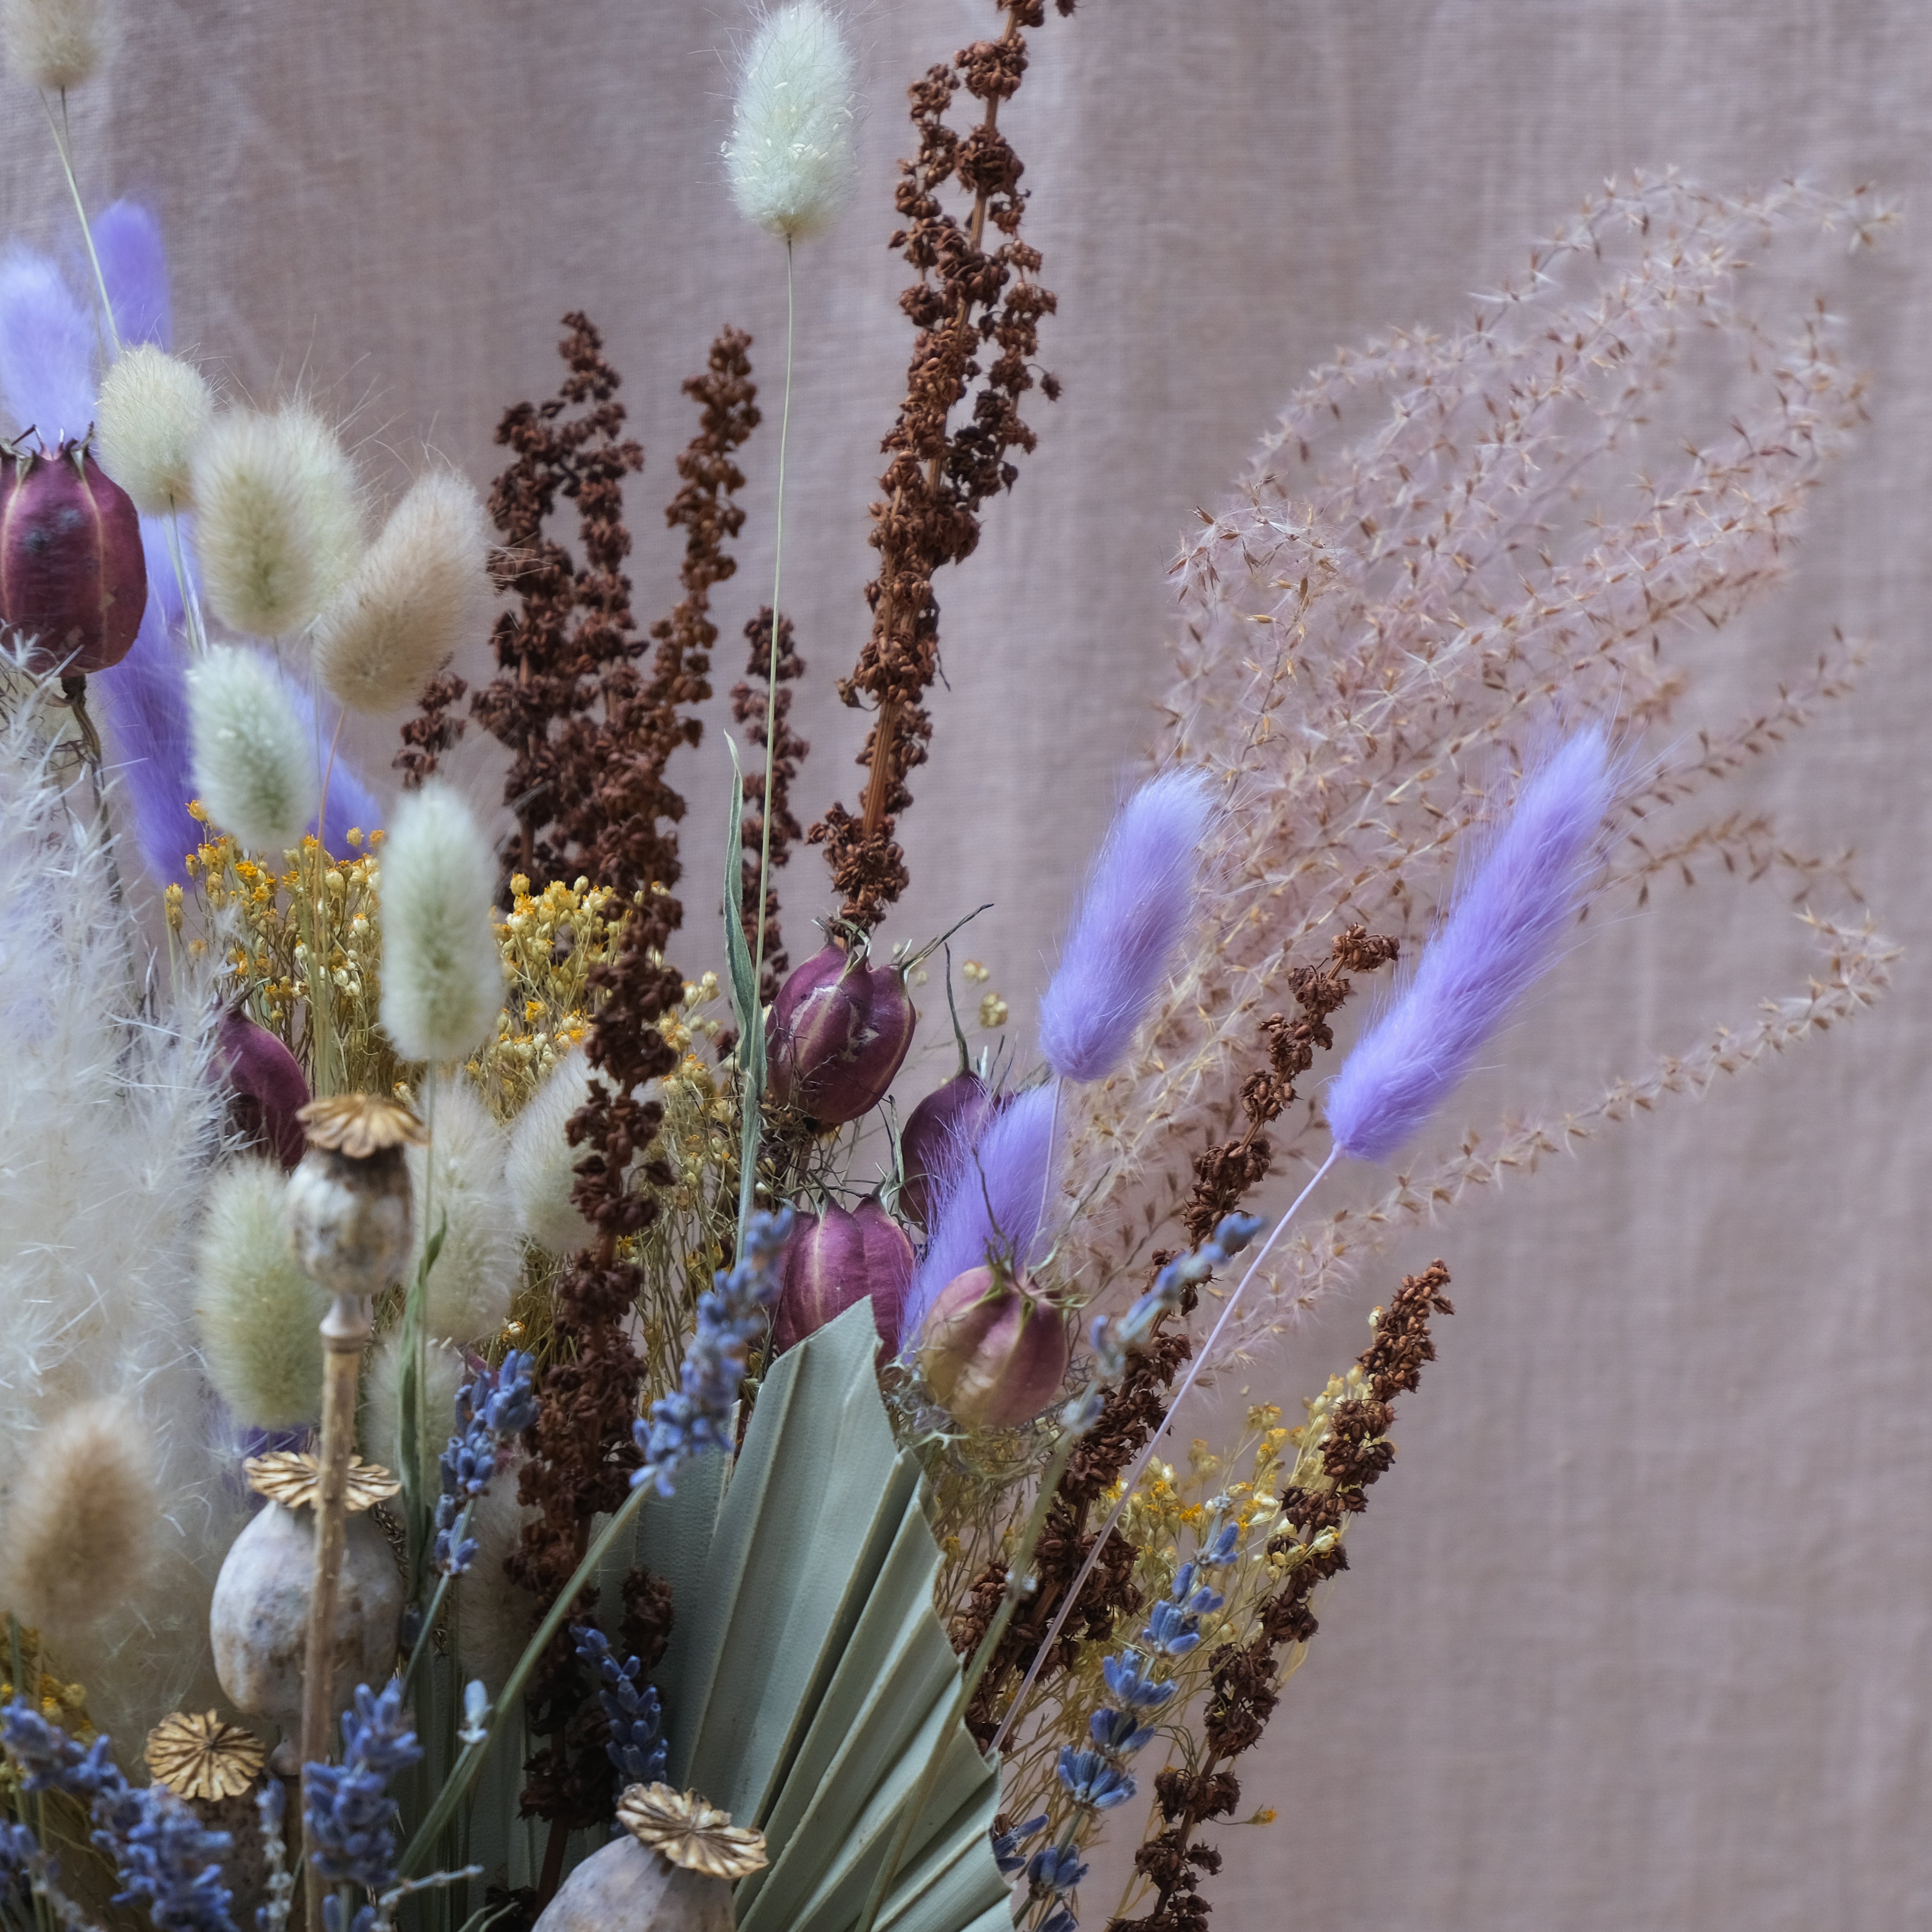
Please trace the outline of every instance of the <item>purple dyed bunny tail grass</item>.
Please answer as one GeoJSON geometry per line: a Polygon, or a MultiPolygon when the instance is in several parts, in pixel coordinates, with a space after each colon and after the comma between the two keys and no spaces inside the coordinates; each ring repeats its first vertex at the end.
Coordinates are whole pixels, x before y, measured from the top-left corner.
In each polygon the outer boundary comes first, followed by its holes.
{"type": "Polygon", "coordinates": [[[149,210],[133,200],[116,200],[92,219],[92,226],[94,248],[122,346],[147,343],[165,350],[172,346],[172,314],[166,254],[158,220],[149,210]]]}
{"type": "Polygon", "coordinates": [[[93,360],[97,340],[96,324],[52,260],[16,244],[0,254],[0,393],[19,432],[32,426],[50,451],[64,437],[86,436],[94,420],[95,388],[93,360]]]}
{"type": "Polygon", "coordinates": [[[1594,725],[1574,734],[1524,781],[1510,817],[1456,894],[1449,915],[1406,986],[1363,1034],[1323,1098],[1335,1146],[1354,1159],[1384,1160],[1406,1144],[1458,1083],[1508,1009],[1549,964],[1556,939],[1579,904],[1592,866],[1596,839],[1614,791],[1615,776],[1606,736],[1594,725]]]}
{"type": "Polygon", "coordinates": [[[931,1238],[915,1273],[904,1305],[902,1330],[909,1352],[940,1292],[960,1274],[988,1264],[990,1255],[1009,1255],[1022,1269],[1034,1262],[1042,1227],[1042,1202],[1052,1173],[1058,1139],[1052,1089],[1040,1086],[1019,1094],[985,1123],[976,1142],[950,1154],[935,1194],[931,1238]]]}
{"type": "Polygon", "coordinates": [[[1198,856],[1212,814],[1208,780],[1198,771],[1178,770],[1162,774],[1140,788],[1118,812],[1089,877],[1083,899],[1041,1006],[1040,1039],[1044,1058],[1060,1078],[1083,1082],[1102,1079],[1118,1066],[1168,972],[1192,910],[1198,856]]]}

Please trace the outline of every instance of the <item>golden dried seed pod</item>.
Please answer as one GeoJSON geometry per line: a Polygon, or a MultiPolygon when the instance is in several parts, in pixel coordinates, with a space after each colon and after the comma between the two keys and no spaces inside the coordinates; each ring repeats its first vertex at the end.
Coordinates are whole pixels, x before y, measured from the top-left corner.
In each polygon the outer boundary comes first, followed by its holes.
{"type": "Polygon", "coordinates": [[[617,1809],[618,1820],[638,1841],[681,1868],[734,1882],[765,1867],[769,1862],[763,1833],[754,1828],[733,1826],[729,1814],[712,1806],[694,1792],[681,1792],[666,1784],[632,1785],[622,1792],[617,1809]]]}

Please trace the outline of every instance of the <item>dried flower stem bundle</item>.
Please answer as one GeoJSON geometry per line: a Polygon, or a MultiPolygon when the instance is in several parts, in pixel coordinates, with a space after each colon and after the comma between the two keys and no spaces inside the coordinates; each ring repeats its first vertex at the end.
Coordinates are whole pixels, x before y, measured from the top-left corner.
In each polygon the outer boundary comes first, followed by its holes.
{"type": "MultiPolygon", "coordinates": [[[[1000,0],[1005,22],[998,39],[976,41],[928,73],[909,91],[919,152],[902,165],[896,205],[907,225],[891,238],[920,277],[902,293],[901,305],[917,331],[904,402],[884,446],[890,454],[869,541],[880,554],[878,574],[866,590],[874,622],[852,676],[838,688],[848,706],[874,701],[874,724],[857,761],[869,776],[860,814],[836,803],[808,836],[825,847],[844,920],[870,930],[906,884],[904,856],[893,835],[898,815],[912,802],[906,778],[923,759],[931,726],[920,700],[938,672],[938,610],[932,584],[939,568],[968,557],[978,543],[980,506],[1016,479],[1012,451],[1031,452],[1037,438],[1019,415],[1018,401],[1034,385],[1040,318],[1054,309],[1055,297],[1033,280],[1042,258],[1018,236],[1024,209],[1021,160],[998,127],[999,106],[1018,89],[1028,62],[1024,31],[1043,25],[1046,0],[1000,0]],[[962,138],[945,119],[960,88],[985,105],[981,122],[962,138]],[[939,190],[955,182],[974,199],[963,223],[944,208],[939,190]],[[953,428],[950,417],[971,396],[970,420],[953,428]],[[999,352],[983,371],[977,357],[990,346],[999,352]],[[988,220],[1004,238],[984,248],[988,220]]],[[[1059,392],[1048,376],[1040,385],[1050,399],[1059,392]]],[[[1054,0],[1063,16],[1072,11],[1073,0],[1054,0]]]]}

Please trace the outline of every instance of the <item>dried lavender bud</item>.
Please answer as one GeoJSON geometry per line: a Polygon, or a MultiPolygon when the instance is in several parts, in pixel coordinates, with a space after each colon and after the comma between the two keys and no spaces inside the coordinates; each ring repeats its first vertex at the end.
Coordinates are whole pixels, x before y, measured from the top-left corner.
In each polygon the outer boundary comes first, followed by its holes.
{"type": "Polygon", "coordinates": [[[1056,1308],[1032,1292],[1028,1279],[982,1266],[961,1274],[942,1290],[926,1324],[917,1362],[932,1395],[956,1420],[970,1429],[1015,1426],[1040,1413],[1058,1393],[1071,1357],[1068,1324],[1056,1308]]]}
{"type": "Polygon", "coordinates": [[[54,455],[0,444],[9,461],[0,471],[0,619],[30,640],[28,662],[36,670],[84,675],[117,664],[132,646],[146,609],[147,577],[137,510],[126,492],[106,477],[83,442],[63,442],[54,455]]]}
{"type": "Polygon", "coordinates": [[[891,967],[872,968],[862,946],[848,953],[830,944],[790,974],[780,988],[767,1027],[772,1093],[779,1101],[790,1102],[821,1126],[841,1125],[859,1118],[884,1099],[908,1053],[917,1016],[899,973],[891,967]]]}
{"type": "Polygon", "coordinates": [[[272,1155],[286,1172],[294,1169],[305,1151],[306,1136],[297,1115],[311,1099],[308,1083],[297,1060],[274,1035],[232,1011],[220,1022],[215,1046],[215,1062],[229,1097],[229,1110],[234,1124],[253,1145],[272,1155]]]}
{"type": "Polygon", "coordinates": [[[899,1209],[921,1228],[928,1226],[933,1200],[950,1160],[970,1148],[988,1118],[1004,1105],[1010,1096],[994,1094],[977,1074],[965,1070],[927,1096],[914,1108],[902,1136],[901,1150],[904,1177],[898,1196],[899,1209]]]}
{"type": "Polygon", "coordinates": [[[899,1350],[902,1307],[914,1268],[914,1249],[909,1237],[875,1197],[852,1211],[830,1202],[822,1216],[801,1216],[782,1258],[780,1294],[773,1313],[773,1338],[777,1349],[788,1348],[869,1294],[881,1342],[889,1358],[899,1350]]]}

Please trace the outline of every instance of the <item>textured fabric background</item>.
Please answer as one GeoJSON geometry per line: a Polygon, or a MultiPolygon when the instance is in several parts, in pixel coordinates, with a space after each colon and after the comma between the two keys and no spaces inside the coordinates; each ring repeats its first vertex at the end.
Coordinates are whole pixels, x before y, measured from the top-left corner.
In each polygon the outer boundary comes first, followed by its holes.
{"type": "MultiPolygon", "coordinates": [[[[1792,585],[1715,652],[1717,669],[1681,722],[1729,718],[1805,662],[1833,622],[1874,640],[1864,687],[1738,789],[1822,850],[1854,842],[1872,904],[1910,951],[1887,1005],[1777,1067],[1626,1129],[1393,1257],[1382,1274],[1443,1252],[1459,1311],[1397,1430],[1402,1451],[1322,1606],[1324,1627],[1244,1781],[1278,1822],[1217,1833],[1229,1866],[1210,1890],[1222,1924],[1364,1932],[1894,1931],[1932,1916],[1932,1442],[1924,996],[1928,412],[1927,237],[1910,218],[1879,256],[1832,265],[1829,293],[1871,378],[1871,422],[1821,501],[1792,585]]],[[[1835,186],[1875,179],[1912,206],[1932,166],[1932,30],[1916,0],[1087,0],[1073,21],[1050,20],[1009,127],[1036,198],[1028,226],[1062,303],[1044,355],[1067,383],[1014,497],[993,508],[979,555],[943,586],[947,680],[908,831],[916,885],[892,934],[923,936],[985,898],[998,902],[972,940],[1024,1028],[1058,919],[1163,678],[1164,568],[1196,504],[1214,501],[1294,379],[1334,345],[1390,322],[1451,323],[1610,171],[1670,164],[1724,188],[1801,172],[1835,186]]],[[[486,480],[502,406],[554,387],[556,318],[580,304],[603,326],[652,464],[632,496],[640,614],[668,606],[675,556],[656,520],[691,418],[676,388],[725,320],[752,328],[774,424],[784,298],[780,249],[731,218],[718,166],[735,8],[658,0],[151,0],[106,80],[75,99],[74,130],[88,196],[152,196],[173,242],[181,338],[257,396],[302,376],[353,418],[378,469],[431,444],[486,480]]],[[[864,634],[865,507],[908,346],[884,236],[905,82],[986,28],[981,0],[879,0],[861,18],[866,110],[858,202],[836,235],[798,255],[799,350],[785,598],[813,673],[804,808],[852,792],[860,722],[829,697],[864,634]]],[[[1804,952],[1777,888],[1708,881],[1618,924],[1565,962],[1468,1106],[1558,1102],[1802,982],[1804,952]]],[[[10,228],[65,245],[60,190],[32,99],[9,82],[0,176],[10,228]]],[[[1372,1292],[1333,1305],[1252,1382],[1289,1403],[1357,1352],[1372,1292]]],[[[753,445],[745,572],[724,596],[720,688],[737,674],[737,628],[768,590],[771,437],[753,445]]],[[[694,910],[709,897],[723,749],[714,731],[686,763],[694,910]]],[[[795,953],[824,896],[817,856],[802,854],[784,880],[795,953]]],[[[357,746],[380,777],[392,742],[357,746]]]]}

